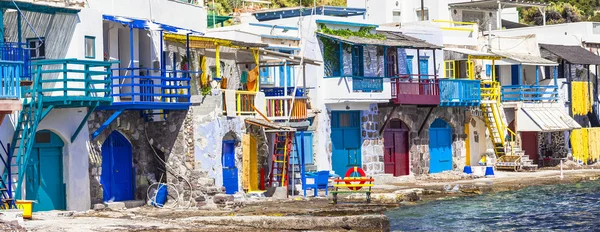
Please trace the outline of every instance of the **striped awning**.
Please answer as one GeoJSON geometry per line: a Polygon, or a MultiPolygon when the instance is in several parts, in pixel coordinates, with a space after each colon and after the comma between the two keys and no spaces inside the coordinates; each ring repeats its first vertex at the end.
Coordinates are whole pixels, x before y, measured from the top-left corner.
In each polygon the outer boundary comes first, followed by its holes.
{"type": "Polygon", "coordinates": [[[524,107],[519,110],[516,122],[517,122],[517,131],[547,132],[564,131],[581,128],[581,126],[561,108],[555,107],[524,107]]]}

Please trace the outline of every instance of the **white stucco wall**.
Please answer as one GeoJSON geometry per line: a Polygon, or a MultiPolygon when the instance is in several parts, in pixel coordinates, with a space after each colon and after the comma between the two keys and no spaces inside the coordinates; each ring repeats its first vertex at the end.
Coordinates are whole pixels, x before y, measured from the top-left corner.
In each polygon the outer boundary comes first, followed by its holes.
{"type": "Polygon", "coordinates": [[[83,211],[90,209],[90,196],[89,175],[88,170],[89,164],[88,160],[89,148],[89,134],[87,122],[73,143],[70,141],[72,136],[87,112],[87,108],[75,108],[73,109],[56,109],[50,112],[46,118],[39,124],[38,131],[45,130],[49,130],[61,137],[64,143],[63,154],[63,179],[66,185],[67,210],[83,211]],[[68,123],[65,123],[65,118],[69,118],[68,123]]]}
{"type": "Polygon", "coordinates": [[[202,32],[206,32],[206,9],[200,5],[193,5],[176,1],[168,0],[88,0],[88,6],[93,9],[97,9],[103,14],[128,17],[151,20],[152,21],[178,27],[202,32]]]}

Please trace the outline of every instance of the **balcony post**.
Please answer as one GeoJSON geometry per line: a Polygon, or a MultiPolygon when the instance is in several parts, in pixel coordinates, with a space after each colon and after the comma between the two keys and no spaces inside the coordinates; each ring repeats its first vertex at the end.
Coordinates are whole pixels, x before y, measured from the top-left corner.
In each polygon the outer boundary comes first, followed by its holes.
{"type": "Polygon", "coordinates": [[[538,86],[539,84],[539,65],[534,66],[536,67],[536,70],[535,79],[536,77],[535,81],[535,85],[538,86]]]}
{"type": "MultiPolygon", "coordinates": [[[[22,43],[22,16],[20,12],[17,12],[17,25],[18,41],[16,41],[20,44],[18,45],[19,47],[21,46],[20,43],[22,43]]],[[[2,41],[4,41],[4,38],[2,38],[2,41]]],[[[4,33],[3,34],[2,36],[4,36],[4,33]]],[[[4,32],[4,30],[2,31],[4,32]]]]}
{"type": "MultiPolygon", "coordinates": [[[[0,23],[0,42],[2,43],[6,42],[4,40],[5,31],[4,24],[2,23],[0,23]]],[[[0,22],[4,22],[4,9],[1,9],[0,7],[0,22]]],[[[18,24],[20,25],[20,20],[18,24]]],[[[18,13],[17,15],[19,15],[18,13]]],[[[19,16],[18,17],[19,19],[19,16]]],[[[19,31],[20,33],[20,30],[19,31]]]]}
{"type": "Polygon", "coordinates": [[[554,66],[554,73],[553,78],[555,87],[556,86],[558,86],[558,79],[557,81],[558,75],[558,66],[554,66]]]}
{"type": "Polygon", "coordinates": [[[436,55],[436,49],[432,49],[433,55],[433,63],[434,71],[433,69],[434,73],[434,79],[437,79],[437,70],[436,55]]]}
{"type": "Polygon", "coordinates": [[[563,59],[563,67],[567,67],[568,69],[567,81],[568,97],[568,106],[569,114],[572,118],[573,117],[572,106],[572,91],[571,86],[572,88],[571,77],[571,65],[570,63],[566,63],[563,59]]]}
{"type": "Polygon", "coordinates": [[[135,92],[135,80],[134,75],[135,69],[134,64],[135,66],[134,59],[134,38],[133,27],[134,26],[130,25],[130,42],[130,62],[129,71],[131,82],[131,88],[132,98],[132,102],[135,102],[135,97],[136,99],[135,92]]]}
{"type": "Polygon", "coordinates": [[[383,52],[384,62],[383,66],[384,65],[383,69],[384,73],[384,77],[388,77],[387,68],[387,48],[389,47],[385,46],[382,48],[384,49],[383,52]]]}
{"type": "Polygon", "coordinates": [[[162,77],[160,81],[161,83],[160,92],[161,90],[161,95],[163,95],[163,97],[161,97],[161,101],[164,102],[167,100],[164,98],[165,90],[163,87],[166,83],[167,82],[163,79],[166,77],[166,68],[164,52],[164,43],[163,32],[161,29],[160,34],[160,67],[161,77],[162,77]]]}
{"type": "Polygon", "coordinates": [[[492,81],[494,81],[495,82],[497,78],[496,76],[495,65],[495,61],[496,60],[492,59],[492,65],[491,63],[492,73],[491,72],[492,81]]]}
{"type": "Polygon", "coordinates": [[[519,85],[523,85],[523,71],[522,64],[519,64],[518,67],[519,71],[518,69],[518,83],[519,85]]]}
{"type": "Polygon", "coordinates": [[[421,70],[420,55],[420,49],[416,49],[417,53],[417,70],[419,82],[420,84],[421,74],[421,70]]]}
{"type": "Polygon", "coordinates": [[[339,74],[340,76],[344,76],[343,73],[344,73],[343,58],[343,44],[340,40],[339,42],[339,55],[338,53],[339,59],[339,74]]]}
{"type": "MultiPolygon", "coordinates": [[[[592,96],[590,95],[592,94],[590,89],[591,83],[590,76],[591,78],[590,71],[590,66],[592,65],[587,65],[587,73],[588,85],[587,90],[588,88],[588,95],[592,96]]],[[[594,96],[593,99],[594,101],[596,98],[596,96],[594,96]]]]}

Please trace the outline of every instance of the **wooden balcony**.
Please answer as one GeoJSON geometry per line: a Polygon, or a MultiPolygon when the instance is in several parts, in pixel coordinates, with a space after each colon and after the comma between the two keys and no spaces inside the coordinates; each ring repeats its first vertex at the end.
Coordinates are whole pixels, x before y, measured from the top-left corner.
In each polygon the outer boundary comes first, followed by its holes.
{"type": "Polygon", "coordinates": [[[110,105],[112,102],[110,84],[110,62],[72,59],[59,59],[55,60],[40,60],[32,62],[32,67],[33,85],[23,91],[23,96],[28,98],[35,94],[38,100],[43,100],[44,106],[63,107],[94,107],[104,105],[110,105]],[[44,96],[41,99],[39,95],[44,96]]]}
{"type": "Polygon", "coordinates": [[[391,80],[392,90],[392,100],[395,104],[414,105],[440,105],[440,91],[437,79],[428,79],[406,78],[401,77],[399,78],[395,78],[391,80]]]}
{"type": "Polygon", "coordinates": [[[223,112],[226,116],[230,117],[249,116],[255,116],[257,113],[256,109],[261,112],[265,112],[265,100],[264,93],[260,92],[245,91],[233,90],[223,90],[223,112]]]}
{"type": "Polygon", "coordinates": [[[510,86],[501,86],[502,100],[504,102],[554,102],[558,101],[558,86],[547,86],[525,85],[512,85],[510,86]]]}
{"type": "Polygon", "coordinates": [[[280,97],[266,97],[266,116],[269,120],[276,121],[291,120],[296,121],[307,120],[307,109],[308,97],[295,97],[294,99],[290,96],[282,96],[280,97]]]}
{"type": "Polygon", "coordinates": [[[438,79],[440,91],[440,106],[479,106],[481,99],[481,80],[459,79],[438,79]]]}

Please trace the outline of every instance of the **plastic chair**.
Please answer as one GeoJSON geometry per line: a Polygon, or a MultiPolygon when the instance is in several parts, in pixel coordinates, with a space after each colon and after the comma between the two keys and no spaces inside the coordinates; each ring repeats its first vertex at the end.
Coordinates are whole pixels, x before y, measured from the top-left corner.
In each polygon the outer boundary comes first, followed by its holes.
{"type": "Polygon", "coordinates": [[[308,195],[306,194],[307,190],[313,189],[314,191],[314,197],[318,196],[318,190],[321,189],[325,189],[325,193],[327,197],[328,193],[328,186],[329,172],[330,171],[327,170],[323,171],[318,171],[315,176],[306,176],[305,179],[307,179],[311,178],[314,180],[313,184],[306,184],[304,190],[304,196],[308,195]]]}

